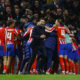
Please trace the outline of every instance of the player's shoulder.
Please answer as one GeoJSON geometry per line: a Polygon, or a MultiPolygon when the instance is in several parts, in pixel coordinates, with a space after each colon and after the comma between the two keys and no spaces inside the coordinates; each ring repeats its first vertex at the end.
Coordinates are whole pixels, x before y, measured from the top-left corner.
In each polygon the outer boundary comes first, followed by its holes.
{"type": "Polygon", "coordinates": [[[4,27],[0,27],[0,29],[6,29],[4,27]]]}
{"type": "Polygon", "coordinates": [[[9,31],[14,32],[15,30],[15,28],[7,27],[6,30],[9,31]]]}

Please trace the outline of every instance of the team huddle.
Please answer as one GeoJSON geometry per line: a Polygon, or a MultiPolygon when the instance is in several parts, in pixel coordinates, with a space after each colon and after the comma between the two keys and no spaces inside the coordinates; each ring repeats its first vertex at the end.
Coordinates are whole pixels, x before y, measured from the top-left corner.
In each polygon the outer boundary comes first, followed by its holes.
{"type": "Polygon", "coordinates": [[[27,27],[23,33],[19,28],[16,28],[15,25],[15,21],[13,20],[8,21],[7,23],[7,27],[0,27],[0,57],[3,58],[3,73],[6,74],[10,74],[8,73],[15,74],[23,74],[23,69],[25,68],[24,72],[26,72],[28,74],[51,74],[58,73],[58,69],[61,68],[61,72],[58,74],[78,74],[79,72],[79,62],[78,64],[79,58],[79,51],[73,31],[69,30],[69,29],[66,25],[62,25],[61,20],[58,19],[56,20],[54,25],[48,24],[45,23],[45,20],[41,19],[36,25],[36,26],[27,27]],[[19,60],[17,65],[16,68],[16,72],[14,72],[14,68],[16,63],[15,64],[16,60],[15,62],[16,55],[17,56],[19,60]],[[26,62],[28,64],[25,66],[26,62]]]}

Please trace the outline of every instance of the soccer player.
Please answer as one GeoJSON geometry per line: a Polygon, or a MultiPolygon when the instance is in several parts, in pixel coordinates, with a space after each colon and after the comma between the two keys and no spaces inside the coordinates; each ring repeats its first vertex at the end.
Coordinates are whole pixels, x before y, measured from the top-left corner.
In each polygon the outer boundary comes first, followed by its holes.
{"type": "Polygon", "coordinates": [[[31,41],[32,43],[33,38],[31,37],[32,31],[34,27],[30,27],[30,29],[29,27],[25,33],[24,33],[23,37],[28,37],[29,35],[29,38],[26,45],[26,49],[27,51],[23,60],[21,64],[20,70],[19,74],[23,72],[22,71],[24,67],[25,63],[29,61],[32,51],[30,47],[31,41]]]}
{"type": "Polygon", "coordinates": [[[68,68],[67,63],[68,65],[67,56],[67,52],[66,54],[67,50],[66,42],[65,38],[65,34],[69,32],[68,31],[64,26],[64,24],[62,27],[62,23],[63,24],[61,19],[57,19],[54,26],[50,29],[48,27],[46,31],[51,32],[54,30],[57,32],[57,40],[58,48],[58,52],[59,60],[62,72],[61,73],[61,74],[65,74],[66,69],[65,68],[65,64],[68,70],[68,68]]]}
{"type": "Polygon", "coordinates": [[[15,39],[17,36],[17,32],[14,27],[15,25],[15,21],[13,20],[9,20],[7,23],[8,27],[6,29],[6,46],[7,60],[7,72],[8,74],[11,66],[11,62],[15,55],[14,51],[15,47],[15,39]]]}
{"type": "Polygon", "coordinates": [[[78,60],[79,62],[79,50],[77,45],[75,41],[73,41],[73,56],[74,66],[73,70],[74,68],[73,72],[74,74],[78,74],[79,72],[79,65],[78,60]]]}
{"type": "Polygon", "coordinates": [[[68,62],[70,63],[66,66],[69,66],[67,70],[66,68],[67,71],[66,74],[72,74],[72,66],[73,62],[72,55],[72,39],[70,35],[71,34],[66,33],[65,38],[67,45],[66,43],[67,47],[67,51],[68,55],[67,53],[68,57],[68,62]]]}
{"type": "MultiPolygon", "coordinates": [[[[16,44],[15,49],[15,53],[19,59],[19,61],[17,67],[17,72],[16,73],[18,73],[18,71],[19,71],[22,60],[22,47],[21,49],[22,43],[21,45],[22,41],[21,39],[22,37],[22,31],[18,28],[14,28],[16,29],[18,34],[17,33],[18,37],[16,37],[16,43],[15,41],[16,44]]],[[[14,64],[14,61],[13,62],[14,64]]]]}
{"type": "Polygon", "coordinates": [[[3,61],[4,69],[3,73],[6,73],[6,65],[7,67],[6,60],[7,62],[6,58],[5,47],[5,28],[4,27],[0,27],[0,56],[3,57],[3,61]]]}
{"type": "MultiPolygon", "coordinates": [[[[50,33],[46,33],[47,35],[45,42],[45,45],[47,53],[48,60],[47,61],[47,67],[46,74],[50,74],[50,69],[53,57],[55,57],[57,57],[53,55],[55,55],[55,53],[57,42],[57,37],[56,32],[52,32],[50,33]]],[[[54,26],[51,24],[46,24],[46,26],[50,27],[54,26]]],[[[56,59],[56,61],[57,61],[57,60],[56,59]]],[[[55,63],[55,62],[54,61],[54,63],[55,63]]],[[[56,62],[56,64],[57,64],[57,63],[56,62]]]]}
{"type": "Polygon", "coordinates": [[[46,37],[45,33],[45,29],[44,24],[45,26],[45,20],[41,20],[38,22],[38,26],[33,29],[32,36],[33,40],[31,44],[32,52],[32,56],[30,60],[30,62],[28,68],[28,72],[27,70],[28,74],[30,74],[30,70],[33,63],[35,59],[38,52],[39,50],[41,53],[40,52],[42,59],[41,65],[42,64],[40,68],[40,72],[43,73],[43,69],[45,66],[47,57],[46,54],[46,50],[44,45],[44,41],[46,37]]]}

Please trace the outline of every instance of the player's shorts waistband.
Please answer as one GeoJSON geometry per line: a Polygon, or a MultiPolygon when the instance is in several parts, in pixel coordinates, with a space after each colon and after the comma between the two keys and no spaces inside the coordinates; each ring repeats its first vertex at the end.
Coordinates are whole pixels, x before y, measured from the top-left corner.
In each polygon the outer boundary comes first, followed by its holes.
{"type": "Polygon", "coordinates": [[[6,43],[8,44],[12,44],[14,43],[8,42],[6,43]]]}

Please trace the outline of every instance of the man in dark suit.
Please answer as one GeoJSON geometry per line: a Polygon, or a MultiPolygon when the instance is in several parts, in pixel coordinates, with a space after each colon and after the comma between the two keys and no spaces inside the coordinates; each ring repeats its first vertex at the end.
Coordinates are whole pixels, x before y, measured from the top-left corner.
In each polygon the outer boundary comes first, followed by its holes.
{"type": "Polygon", "coordinates": [[[38,26],[33,29],[32,36],[33,40],[31,44],[32,50],[32,56],[30,62],[28,66],[28,73],[30,73],[30,69],[33,63],[36,56],[36,53],[37,55],[39,50],[40,52],[40,53],[42,57],[42,64],[41,62],[42,66],[41,64],[41,69],[43,72],[43,68],[46,64],[46,60],[47,58],[46,53],[46,49],[44,43],[46,37],[45,33],[45,29],[44,24],[45,26],[45,20],[41,20],[38,22],[38,26]]]}

